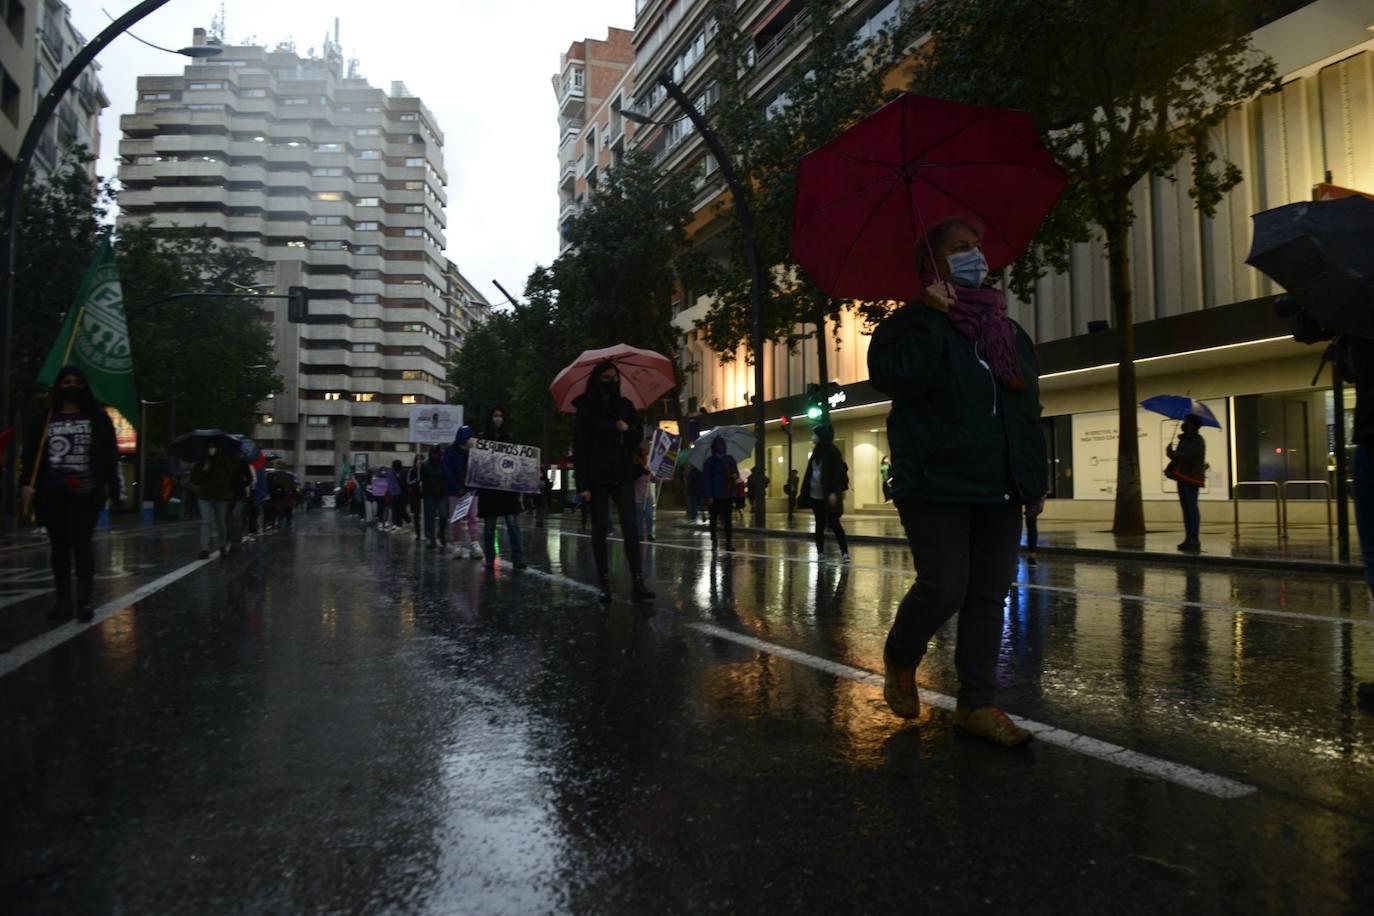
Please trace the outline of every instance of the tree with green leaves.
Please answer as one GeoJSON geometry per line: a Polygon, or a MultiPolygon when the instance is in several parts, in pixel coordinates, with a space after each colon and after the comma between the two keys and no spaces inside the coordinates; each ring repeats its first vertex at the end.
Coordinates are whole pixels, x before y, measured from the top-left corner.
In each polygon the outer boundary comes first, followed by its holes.
{"type": "MultiPolygon", "coordinates": [[[[179,370],[178,427],[213,426],[233,430],[249,430],[257,404],[283,389],[273,367],[271,332],[259,304],[251,300],[197,299],[151,304],[170,293],[230,291],[254,283],[260,263],[245,248],[222,245],[198,230],[156,228],[145,223],[124,225],[114,238],[133,354],[135,381],[141,399],[168,400],[174,370],[179,370]]],[[[17,407],[38,408],[45,400],[35,380],[105,230],[111,192],[103,180],[93,184],[86,170],[92,157],[79,148],[69,153],[49,181],[29,181],[21,214],[11,384],[17,407]]],[[[157,449],[169,441],[166,407],[150,411],[144,436],[157,449]]]]}
{"type": "MultiPolygon", "coordinates": [[[[260,261],[243,247],[223,245],[203,231],[159,228],[146,221],[121,226],[115,244],[134,354],[135,379],[141,397],[148,400],[170,400],[175,393],[178,431],[204,426],[245,432],[251,429],[259,405],[284,388],[275,370],[270,319],[260,300],[217,298],[215,292],[233,292],[256,282],[260,261]],[[205,295],[165,300],[168,294],[198,292],[205,295]]],[[[170,440],[170,410],[166,406],[148,411],[148,441],[158,448],[170,440]]]]}
{"type": "MultiPolygon", "coordinates": [[[[795,31],[794,42],[807,41],[805,51],[788,67],[781,94],[763,101],[755,97],[752,39],[741,32],[735,3],[724,0],[715,5],[720,28],[713,46],[718,56],[713,75],[720,89],[720,98],[707,112],[726,148],[736,150],[736,167],[748,194],[762,263],[769,266],[770,287],[764,296],[763,338],[793,346],[807,336],[815,336],[820,379],[827,380],[828,322],[836,323],[849,303],[833,299],[812,282],[789,251],[798,166],[802,157],[882,106],[896,92],[887,88],[887,80],[907,54],[919,22],[911,14],[895,20],[874,35],[858,35],[854,19],[825,0],[809,0],[797,14],[806,24],[795,31]],[[797,327],[811,324],[811,333],[798,336],[797,327]]],[[[750,333],[750,278],[745,245],[731,201],[722,210],[731,220],[726,232],[728,260],[720,265],[709,311],[699,324],[710,346],[723,362],[731,359],[750,333]]]]}
{"type": "Polygon", "coordinates": [[[932,50],[919,59],[911,86],[915,91],[950,99],[1026,110],[1046,134],[1047,146],[1069,176],[1066,192],[1043,226],[1030,253],[1012,266],[1010,280],[1016,294],[1029,298],[1037,280],[1046,273],[1067,271],[1071,246],[1097,237],[1105,241],[1113,322],[1121,341],[1118,372],[1119,459],[1113,532],[1141,535],[1144,523],[1137,431],[1137,398],[1130,231],[1136,217],[1130,195],[1139,182],[1152,177],[1186,181],[1197,210],[1210,217],[1226,193],[1242,181],[1241,169],[1221,155],[1212,134],[1233,108],[1275,86],[1275,62],[1253,48],[1248,35],[1253,4],[1239,0],[1201,0],[1188,4],[1113,0],[966,0],[938,5],[931,18],[932,50]]]}
{"type": "Polygon", "coordinates": [[[513,303],[512,311],[499,311],[465,338],[449,375],[456,398],[477,421],[498,404],[509,409],[524,441],[538,441],[548,457],[570,445],[571,426],[567,415],[558,415],[547,389],[556,374],[585,350],[625,343],[676,356],[678,334],[672,323],[672,302],[682,284],[691,284],[701,262],[692,253],[686,232],[694,189],[686,176],[664,176],[638,155],[631,155],[608,171],[566,231],[571,246],[549,266],[538,266],[526,282],[524,303],[513,303]]]}

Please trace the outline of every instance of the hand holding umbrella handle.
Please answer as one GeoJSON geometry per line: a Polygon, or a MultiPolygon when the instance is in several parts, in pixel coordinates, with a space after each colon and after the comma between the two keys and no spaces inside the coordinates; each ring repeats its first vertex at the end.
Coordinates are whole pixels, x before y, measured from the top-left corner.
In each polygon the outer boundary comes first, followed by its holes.
{"type": "Polygon", "coordinates": [[[947,313],[955,301],[956,294],[948,281],[939,281],[926,288],[924,295],[924,301],[927,306],[942,312],[947,313]]]}

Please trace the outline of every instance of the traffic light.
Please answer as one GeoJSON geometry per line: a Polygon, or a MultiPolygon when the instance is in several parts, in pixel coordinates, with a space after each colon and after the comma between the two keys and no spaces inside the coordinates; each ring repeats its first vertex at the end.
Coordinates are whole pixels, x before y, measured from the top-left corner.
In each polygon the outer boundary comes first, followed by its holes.
{"type": "Polygon", "coordinates": [[[288,310],[287,317],[289,322],[296,323],[304,323],[308,317],[309,289],[302,286],[291,286],[288,290],[288,310]]]}
{"type": "Polygon", "coordinates": [[[790,432],[791,422],[791,417],[785,414],[779,418],[781,426],[784,431],[790,432]]]}
{"type": "Polygon", "coordinates": [[[822,385],[812,383],[807,385],[806,396],[806,414],[809,420],[814,421],[821,419],[824,414],[823,392],[822,385]]]}

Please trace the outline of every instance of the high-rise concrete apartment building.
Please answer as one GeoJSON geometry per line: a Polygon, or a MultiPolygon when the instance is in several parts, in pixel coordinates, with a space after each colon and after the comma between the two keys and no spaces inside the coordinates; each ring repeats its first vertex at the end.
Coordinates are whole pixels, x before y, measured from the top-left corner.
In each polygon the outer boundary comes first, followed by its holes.
{"type": "Polygon", "coordinates": [[[136,111],[122,118],[120,220],[152,219],[162,227],[205,227],[225,242],[246,247],[264,261],[263,280],[282,290],[297,283],[311,290],[310,321],[288,324],[283,300],[266,301],[274,323],[276,360],[287,389],[264,407],[254,436],[313,479],[333,477],[342,461],[364,453],[370,465],[411,457],[407,422],[412,406],[447,402],[446,374],[459,333],[486,312],[487,303],[443,255],[446,199],[442,133],[431,112],[398,81],[386,92],[357,76],[355,64],[345,65],[337,41],[325,41],[323,57],[301,56],[290,47],[225,46],[221,55],[188,65],[181,74],[140,77],[136,111]]]}
{"type": "MultiPolygon", "coordinates": [[[[72,26],[69,7],[58,0],[0,0],[0,185],[6,181],[37,105],[87,40],[72,26]]],[[[79,144],[98,157],[100,150],[99,116],[109,104],[98,78],[99,63],[89,65],[64,97],[39,140],[29,175],[42,181],[56,169],[64,152],[79,144]]],[[[94,161],[86,169],[95,178],[94,161]]]]}
{"type": "Polygon", "coordinates": [[[606,40],[586,39],[573,42],[561,58],[559,72],[551,78],[559,107],[559,212],[560,250],[566,250],[568,243],[563,233],[568,220],[576,213],[607,168],[622,154],[633,127],[620,116],[622,106],[628,107],[629,94],[633,88],[634,50],[631,41],[633,32],[610,27],[606,40]]]}

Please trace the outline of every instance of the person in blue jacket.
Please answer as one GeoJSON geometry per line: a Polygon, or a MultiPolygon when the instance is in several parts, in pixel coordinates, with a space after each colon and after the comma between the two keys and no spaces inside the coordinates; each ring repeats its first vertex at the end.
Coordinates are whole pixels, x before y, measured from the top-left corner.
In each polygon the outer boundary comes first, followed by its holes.
{"type": "Polygon", "coordinates": [[[732,508],[740,473],[735,460],[726,453],[726,442],[718,436],[711,441],[711,454],[703,464],[703,493],[709,514],[709,526],[712,549],[717,548],[717,519],[723,519],[726,552],[733,551],[732,536],[732,508]]]}

